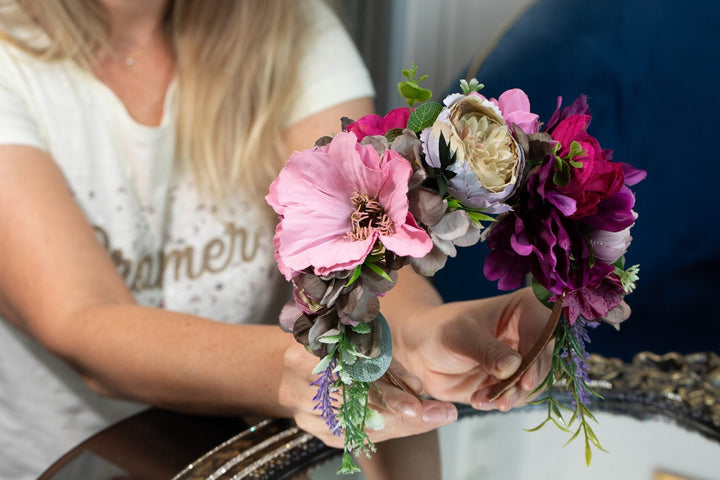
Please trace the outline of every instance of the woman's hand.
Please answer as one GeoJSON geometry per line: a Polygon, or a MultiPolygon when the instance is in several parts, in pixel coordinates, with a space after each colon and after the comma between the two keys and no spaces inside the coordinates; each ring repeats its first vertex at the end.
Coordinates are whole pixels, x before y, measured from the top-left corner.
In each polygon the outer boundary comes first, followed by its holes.
{"type": "Polygon", "coordinates": [[[480,300],[442,304],[415,316],[394,324],[394,335],[398,338],[396,351],[412,371],[423,379],[426,393],[437,399],[469,404],[477,409],[488,410],[496,408],[502,411],[524,404],[533,390],[542,382],[549,371],[553,346],[551,342],[530,368],[524,373],[516,384],[494,402],[489,401],[488,396],[493,386],[512,375],[520,365],[522,358],[532,347],[549,318],[551,312],[537,300],[530,289],[526,288],[509,294],[480,300]]]}
{"type": "MultiPolygon", "coordinates": [[[[453,403],[431,400],[421,400],[417,395],[424,389],[420,379],[406,371],[398,362],[394,361],[389,370],[415,393],[408,393],[394,385],[385,377],[375,382],[376,389],[369,390],[370,407],[383,415],[386,425],[382,430],[368,430],[369,438],[375,443],[390,439],[415,435],[433,430],[440,426],[454,422],[457,417],[457,411],[453,403]]],[[[316,436],[330,447],[343,448],[343,438],[332,434],[317,410],[312,399],[317,392],[316,388],[309,384],[318,378],[311,373],[319,359],[307,352],[303,346],[296,344],[287,349],[284,358],[284,367],[279,392],[279,402],[293,413],[294,419],[300,428],[316,436]]]]}

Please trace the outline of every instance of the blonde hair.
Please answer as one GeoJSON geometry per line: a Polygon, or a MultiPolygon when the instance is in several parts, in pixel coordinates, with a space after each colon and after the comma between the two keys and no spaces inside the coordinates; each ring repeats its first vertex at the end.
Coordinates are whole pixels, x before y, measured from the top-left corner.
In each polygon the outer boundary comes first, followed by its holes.
{"type": "MultiPolygon", "coordinates": [[[[191,170],[203,190],[217,196],[228,196],[238,187],[262,194],[279,169],[286,154],[282,141],[296,81],[297,65],[306,37],[310,35],[306,4],[304,0],[170,0],[166,20],[177,62],[178,98],[177,149],[180,166],[191,170]]],[[[88,69],[107,48],[111,28],[107,13],[97,0],[0,0],[0,15],[4,24],[23,36],[0,32],[0,38],[43,60],[50,61],[69,59],[88,69]],[[37,32],[33,37],[27,37],[27,32],[37,32]]]]}

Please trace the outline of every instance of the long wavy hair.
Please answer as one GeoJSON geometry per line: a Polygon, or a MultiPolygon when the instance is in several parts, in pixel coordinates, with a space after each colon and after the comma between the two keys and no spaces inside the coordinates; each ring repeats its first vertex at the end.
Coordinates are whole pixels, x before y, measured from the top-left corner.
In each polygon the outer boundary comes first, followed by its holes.
{"type": "MultiPolygon", "coordinates": [[[[286,154],[282,139],[292,98],[298,60],[306,38],[311,32],[305,0],[170,0],[165,20],[176,59],[178,90],[177,150],[181,168],[190,168],[204,191],[225,197],[239,187],[259,193],[265,191],[272,177],[276,175],[286,154]]],[[[6,31],[0,31],[0,38],[45,61],[71,60],[89,70],[107,50],[111,27],[108,13],[97,0],[0,0],[0,15],[6,31]]]]}

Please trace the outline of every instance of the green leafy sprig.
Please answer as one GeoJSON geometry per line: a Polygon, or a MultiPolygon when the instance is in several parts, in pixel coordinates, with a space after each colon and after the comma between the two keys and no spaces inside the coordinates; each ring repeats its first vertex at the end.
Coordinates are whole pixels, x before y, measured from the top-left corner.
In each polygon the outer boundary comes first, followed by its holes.
{"type": "Polygon", "coordinates": [[[539,430],[549,422],[554,423],[559,429],[572,434],[565,447],[583,433],[585,444],[585,464],[590,465],[593,453],[592,449],[593,445],[601,451],[607,452],[601,445],[590,424],[590,420],[597,422],[581,392],[586,392],[598,398],[603,398],[586,382],[584,373],[579,371],[578,367],[571,357],[573,353],[581,357],[585,356],[585,350],[572,333],[566,321],[562,320],[558,323],[554,336],[555,342],[550,371],[543,382],[529,395],[532,396],[545,390],[546,395],[530,404],[539,405],[545,404],[547,408],[547,418],[537,426],[527,430],[531,432],[539,430]],[[574,406],[569,406],[563,403],[554,393],[553,387],[564,385],[565,390],[570,392],[574,406]],[[569,420],[565,421],[562,414],[562,410],[572,412],[569,420]],[[573,433],[572,429],[576,422],[578,426],[573,433]]]}
{"type": "Polygon", "coordinates": [[[429,75],[424,75],[417,79],[417,67],[413,61],[410,69],[403,69],[402,74],[407,80],[398,83],[398,91],[411,108],[417,103],[425,102],[431,98],[432,92],[428,89],[422,88],[419,84],[426,79],[429,75]]]}
{"type": "MultiPolygon", "coordinates": [[[[385,424],[381,415],[369,407],[369,390],[375,387],[372,382],[361,381],[353,378],[343,366],[354,364],[362,355],[356,351],[348,336],[343,331],[339,333],[321,338],[320,341],[332,345],[328,353],[318,364],[315,368],[314,373],[320,372],[336,358],[340,358],[333,373],[337,374],[338,379],[333,386],[333,391],[342,391],[342,402],[337,409],[337,419],[344,433],[344,451],[341,466],[337,474],[348,474],[361,471],[352,457],[364,454],[368,457],[377,450],[364,428],[380,429],[385,424]]],[[[359,324],[352,329],[357,333],[369,333],[368,324],[359,324]]]]}

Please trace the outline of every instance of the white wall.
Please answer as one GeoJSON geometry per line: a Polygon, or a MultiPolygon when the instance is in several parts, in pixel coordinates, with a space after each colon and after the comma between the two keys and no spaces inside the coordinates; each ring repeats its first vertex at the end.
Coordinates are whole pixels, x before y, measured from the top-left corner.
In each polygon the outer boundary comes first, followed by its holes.
{"type": "MultiPolygon", "coordinates": [[[[419,73],[431,76],[422,84],[438,97],[450,87],[473,57],[479,53],[504,27],[533,0],[393,0],[391,10],[392,24],[388,64],[389,76],[386,87],[388,92],[394,92],[398,81],[402,80],[400,72],[414,61],[419,69],[419,73]]],[[[401,98],[390,93],[384,111],[404,104],[401,98]]]]}

